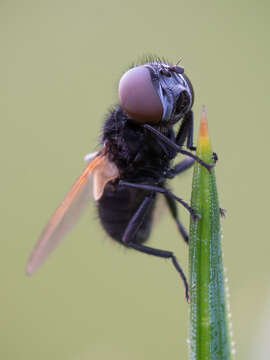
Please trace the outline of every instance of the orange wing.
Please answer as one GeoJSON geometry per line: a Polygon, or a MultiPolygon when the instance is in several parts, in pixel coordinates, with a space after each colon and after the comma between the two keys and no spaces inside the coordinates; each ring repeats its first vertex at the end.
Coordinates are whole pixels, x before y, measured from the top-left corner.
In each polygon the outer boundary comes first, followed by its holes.
{"type": "Polygon", "coordinates": [[[114,174],[111,173],[107,180],[100,185],[102,192],[99,192],[99,197],[102,196],[103,190],[107,182],[117,177],[118,173],[116,166],[112,163],[110,163],[106,156],[107,155],[97,155],[85,168],[82,173],[73,185],[65,197],[63,201],[56,210],[50,219],[47,225],[40,236],[38,241],[28,261],[26,269],[26,274],[31,275],[40,266],[56,246],[72,228],[76,223],[91,198],[92,190],[90,185],[92,176],[96,187],[98,187],[98,183],[96,179],[102,171],[106,173],[106,169],[108,166],[112,167],[114,174]]]}

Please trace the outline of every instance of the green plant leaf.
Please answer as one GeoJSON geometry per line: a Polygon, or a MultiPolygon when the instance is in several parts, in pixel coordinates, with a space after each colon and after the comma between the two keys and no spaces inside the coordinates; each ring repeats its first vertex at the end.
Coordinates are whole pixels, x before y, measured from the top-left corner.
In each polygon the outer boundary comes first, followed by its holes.
{"type": "MultiPolygon", "coordinates": [[[[226,304],[224,290],[224,283],[221,242],[220,213],[214,168],[209,171],[197,162],[194,166],[192,189],[191,206],[202,217],[194,221],[191,217],[190,225],[189,262],[190,306],[190,359],[195,360],[227,360],[231,358],[230,351],[230,340],[228,334],[227,323],[226,304]]],[[[205,108],[203,108],[201,119],[199,136],[197,146],[197,155],[205,162],[209,164],[213,163],[212,158],[213,154],[208,133],[208,127],[205,108]]]]}

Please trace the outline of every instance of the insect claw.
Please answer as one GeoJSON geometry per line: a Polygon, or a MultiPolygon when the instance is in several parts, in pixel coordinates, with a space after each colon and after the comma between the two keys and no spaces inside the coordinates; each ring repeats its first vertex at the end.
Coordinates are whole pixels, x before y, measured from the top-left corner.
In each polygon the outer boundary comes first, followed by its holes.
{"type": "Polygon", "coordinates": [[[226,217],[226,209],[222,208],[219,208],[219,210],[221,218],[225,219],[226,217]]]}
{"type": "Polygon", "coordinates": [[[218,160],[218,155],[214,152],[213,151],[212,157],[211,157],[215,164],[218,160]]]}

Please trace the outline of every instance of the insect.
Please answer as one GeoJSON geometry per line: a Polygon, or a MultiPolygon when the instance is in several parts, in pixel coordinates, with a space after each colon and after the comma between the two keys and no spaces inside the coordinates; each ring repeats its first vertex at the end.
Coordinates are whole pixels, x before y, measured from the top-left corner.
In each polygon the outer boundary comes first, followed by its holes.
{"type": "Polygon", "coordinates": [[[182,278],[185,288],[185,295],[188,300],[188,286],[186,278],[173,252],[154,248],[144,245],[145,241],[149,238],[157,194],[160,193],[164,195],[169,209],[185,241],[188,242],[188,235],[178,217],[177,203],[182,204],[194,218],[198,216],[188,204],[166,187],[166,180],[171,179],[191,166],[195,160],[210,170],[213,165],[206,164],[193,153],[193,116],[192,107],[194,99],[194,92],[190,81],[184,72],[184,68],[178,65],[174,66],[164,61],[152,59],[127,71],[119,81],[119,90],[120,103],[114,107],[105,120],[100,149],[97,153],[86,155],[87,165],[49,221],[42,233],[29,259],[26,270],[28,274],[32,274],[43,262],[51,252],[78,220],[80,215],[90,201],[92,195],[97,204],[97,210],[102,226],[110,237],[129,248],[158,257],[171,259],[174,266],[182,278]],[[174,166],[171,165],[172,161],[178,154],[185,154],[186,158],[174,166]],[[180,125],[175,133],[174,127],[179,121],[180,125]]]}

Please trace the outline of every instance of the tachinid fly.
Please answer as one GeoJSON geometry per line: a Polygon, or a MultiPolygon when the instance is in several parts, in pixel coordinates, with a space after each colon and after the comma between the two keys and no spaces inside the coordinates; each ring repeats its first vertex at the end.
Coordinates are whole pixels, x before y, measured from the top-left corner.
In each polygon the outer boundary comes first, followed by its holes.
{"type": "Polygon", "coordinates": [[[158,60],[150,61],[132,68],[123,75],[119,83],[119,91],[120,103],[110,112],[105,121],[100,149],[97,153],[90,154],[86,156],[87,165],[49,221],[42,233],[31,255],[27,265],[27,274],[32,274],[43,262],[54,248],[64,237],[77,221],[85,206],[89,203],[92,195],[97,203],[97,207],[102,226],[110,237],[127,247],[147,254],[170,259],[184,282],[186,298],[188,299],[188,287],[186,278],[175,256],[171,251],[157,249],[143,245],[150,233],[157,192],[164,195],[169,209],[185,241],[188,242],[188,236],[178,217],[177,202],[182,204],[196,219],[196,215],[187,203],[166,188],[166,180],[174,177],[192,165],[194,160],[199,162],[209,170],[213,165],[207,165],[193,154],[193,116],[192,107],[194,99],[194,95],[192,86],[182,67],[158,60]],[[171,163],[178,153],[186,155],[184,160],[172,167],[171,163]],[[180,125],[175,133],[174,127],[179,121],[180,125]]]}

